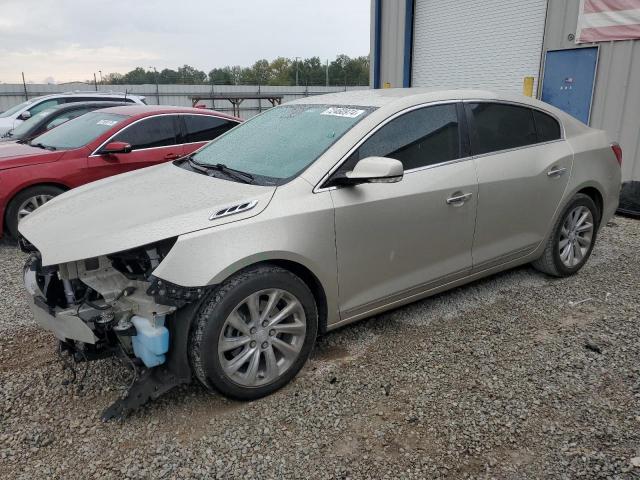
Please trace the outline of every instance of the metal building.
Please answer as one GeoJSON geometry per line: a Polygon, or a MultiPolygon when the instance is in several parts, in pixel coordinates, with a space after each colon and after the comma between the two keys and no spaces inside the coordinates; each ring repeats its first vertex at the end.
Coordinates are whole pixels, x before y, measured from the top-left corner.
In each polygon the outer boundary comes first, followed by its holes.
{"type": "MultiPolygon", "coordinates": [[[[578,19],[583,3],[598,0],[458,0],[454,2],[443,0],[371,0],[371,78],[373,88],[423,86],[483,88],[520,93],[527,92],[570,113],[594,127],[608,131],[612,140],[619,142],[623,149],[623,181],[640,181],[640,39],[576,43],[576,37],[581,33],[578,19]]],[[[633,5],[633,0],[625,0],[624,5],[633,5]]]]}

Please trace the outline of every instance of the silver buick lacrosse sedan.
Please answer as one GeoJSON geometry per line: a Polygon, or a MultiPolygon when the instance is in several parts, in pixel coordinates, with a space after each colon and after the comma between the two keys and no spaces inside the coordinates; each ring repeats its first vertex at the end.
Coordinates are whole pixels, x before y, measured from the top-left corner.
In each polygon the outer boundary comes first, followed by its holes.
{"type": "Polygon", "coordinates": [[[204,386],[236,399],[252,400],[271,393],[288,383],[305,364],[318,334],[527,262],[551,276],[575,275],[590,257],[599,229],[615,212],[620,188],[621,150],[605,134],[540,101],[474,90],[386,89],[348,92],[305,98],[271,109],[233,129],[187,157],[169,163],[105,179],[62,194],[26,218],[19,226],[22,248],[31,253],[23,274],[35,320],[59,339],[61,349],[80,362],[116,354],[131,364],[138,374],[127,395],[104,412],[104,418],[119,417],[176,385],[198,379],[204,386]]]}

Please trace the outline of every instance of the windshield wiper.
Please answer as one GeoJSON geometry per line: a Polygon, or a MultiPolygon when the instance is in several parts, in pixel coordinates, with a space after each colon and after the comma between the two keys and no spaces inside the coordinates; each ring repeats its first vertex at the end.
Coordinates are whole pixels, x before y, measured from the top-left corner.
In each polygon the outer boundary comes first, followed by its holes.
{"type": "Polygon", "coordinates": [[[30,143],[29,145],[40,148],[48,150],[55,151],[56,149],[57,148],[52,146],[41,144],[43,143],[30,143]]]}
{"type": "Polygon", "coordinates": [[[190,157],[188,157],[189,165],[194,169],[208,174],[209,172],[213,170],[221,172],[229,177],[241,182],[251,184],[254,182],[254,178],[251,174],[234,169],[220,163],[212,165],[208,165],[197,162],[190,157]]]}

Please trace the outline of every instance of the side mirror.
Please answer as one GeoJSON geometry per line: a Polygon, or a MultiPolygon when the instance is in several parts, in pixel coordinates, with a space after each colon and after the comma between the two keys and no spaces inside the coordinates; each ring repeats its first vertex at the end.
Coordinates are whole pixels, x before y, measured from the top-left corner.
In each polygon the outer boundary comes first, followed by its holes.
{"type": "Polygon", "coordinates": [[[131,144],[124,142],[115,141],[107,144],[101,149],[100,154],[115,154],[130,153],[132,150],[131,144]]]}
{"type": "Polygon", "coordinates": [[[31,113],[28,111],[23,111],[18,117],[19,120],[28,120],[30,117],[31,119],[31,113]]]}
{"type": "Polygon", "coordinates": [[[368,157],[361,160],[357,163],[352,171],[346,173],[344,176],[336,178],[336,183],[343,185],[355,185],[365,183],[392,183],[399,182],[403,177],[403,166],[401,162],[392,158],[380,157],[368,157]]]}

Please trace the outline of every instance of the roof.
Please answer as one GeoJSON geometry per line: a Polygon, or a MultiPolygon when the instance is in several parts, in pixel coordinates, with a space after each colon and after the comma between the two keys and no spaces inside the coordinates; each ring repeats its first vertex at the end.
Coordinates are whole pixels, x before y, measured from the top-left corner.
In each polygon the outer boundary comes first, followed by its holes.
{"type": "Polygon", "coordinates": [[[403,101],[410,101],[411,97],[415,97],[416,102],[423,102],[465,99],[496,99],[516,101],[533,105],[541,102],[527,97],[485,90],[469,89],[418,88],[395,88],[393,89],[374,89],[354,90],[323,95],[306,97],[289,102],[289,104],[323,104],[380,107],[403,101]]]}
{"type": "Polygon", "coordinates": [[[45,110],[51,110],[57,112],[69,110],[81,109],[89,106],[93,107],[95,106],[105,108],[116,106],[125,106],[131,104],[119,101],[95,100],[97,101],[87,101],[66,103],[62,104],[56,105],[45,110]]]}
{"type": "Polygon", "coordinates": [[[83,96],[100,97],[104,96],[109,97],[125,97],[125,95],[128,97],[133,97],[142,99],[146,97],[142,94],[130,93],[132,92],[108,91],[101,91],[89,90],[83,91],[75,90],[77,91],[57,92],[53,92],[34,97],[28,100],[37,100],[48,97],[66,97],[83,96]]]}
{"type": "Polygon", "coordinates": [[[147,116],[157,114],[179,113],[202,114],[216,116],[240,121],[240,119],[214,110],[200,108],[184,107],[178,107],[158,105],[129,104],[129,105],[106,108],[107,109],[102,110],[110,113],[131,116],[147,116]]]}

